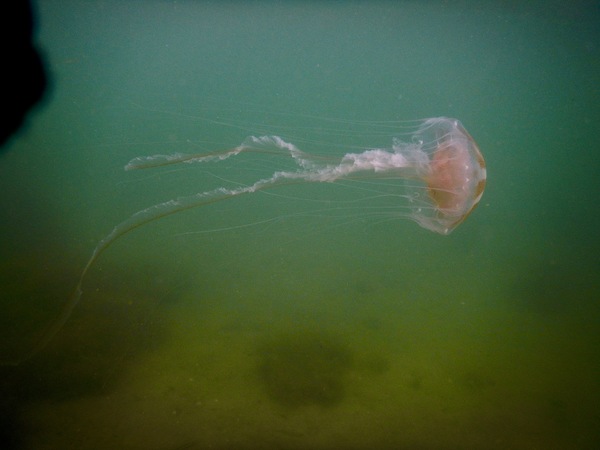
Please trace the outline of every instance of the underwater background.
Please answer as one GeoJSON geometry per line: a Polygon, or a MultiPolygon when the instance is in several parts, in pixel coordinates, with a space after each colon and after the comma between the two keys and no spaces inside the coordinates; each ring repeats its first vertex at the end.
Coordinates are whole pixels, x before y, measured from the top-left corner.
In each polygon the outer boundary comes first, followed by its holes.
{"type": "Polygon", "coordinates": [[[332,157],[387,143],[367,140],[369,128],[440,115],[459,119],[481,148],[487,164],[487,186],[478,208],[449,236],[436,235],[399,215],[375,216],[357,206],[350,215],[327,213],[327,208],[353,201],[354,192],[335,185],[304,183],[202,206],[144,225],[116,241],[96,260],[83,280],[83,296],[65,325],[43,350],[17,365],[0,366],[0,447],[22,449],[334,449],[594,449],[600,447],[600,239],[598,131],[600,116],[600,13],[597,2],[326,2],[34,1],[38,42],[52,83],[46,100],[0,154],[0,359],[9,364],[27,354],[70,297],[94,248],[116,225],[146,207],[197,192],[248,184],[293,166],[287,160],[256,154],[218,162],[125,172],[123,168],[133,157],[158,154],[199,153],[236,147],[249,135],[284,135],[306,152],[332,157]]]}

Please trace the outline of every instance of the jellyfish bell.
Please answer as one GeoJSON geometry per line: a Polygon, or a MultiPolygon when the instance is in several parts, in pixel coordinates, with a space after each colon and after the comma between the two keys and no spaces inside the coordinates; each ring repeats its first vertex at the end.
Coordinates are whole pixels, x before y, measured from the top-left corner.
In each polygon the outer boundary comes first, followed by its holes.
{"type": "Polygon", "coordinates": [[[476,143],[458,120],[441,117],[426,119],[416,134],[429,150],[429,160],[421,177],[427,188],[428,196],[420,199],[425,208],[416,208],[411,217],[416,222],[423,227],[432,231],[446,235],[462,223],[478,204],[485,188],[486,180],[486,169],[483,157],[476,143]]]}
{"type": "MultiPolygon", "coordinates": [[[[225,160],[234,160],[242,154],[249,156],[270,155],[285,158],[286,164],[282,170],[276,170],[248,184],[233,183],[231,187],[220,187],[156,204],[135,213],[119,224],[97,244],[81,273],[74,293],[66,303],[57,319],[51,324],[33,349],[19,359],[5,364],[17,364],[28,359],[44,347],[62,327],[81,298],[84,278],[99,256],[117,240],[132,231],[155,220],[191,209],[273,188],[305,183],[326,185],[334,184],[360,196],[361,204],[352,199],[333,200],[334,208],[317,208],[317,214],[340,213],[343,219],[350,214],[389,219],[408,218],[426,229],[446,236],[463,222],[480,201],[486,182],[486,172],[484,160],[476,143],[458,120],[440,117],[413,122],[408,129],[390,136],[389,127],[395,127],[395,123],[385,123],[386,132],[378,131],[372,135],[378,138],[387,137],[392,140],[387,147],[354,148],[340,157],[314,155],[301,149],[288,138],[275,135],[250,136],[237,146],[229,149],[190,154],[182,153],[136,157],[125,166],[125,170],[140,170],[180,164],[216,164],[225,160]]],[[[339,137],[335,130],[318,127],[333,136],[339,137]]],[[[298,142],[310,144],[301,134],[298,142]]],[[[366,138],[363,134],[356,133],[352,136],[366,138]]],[[[357,128],[364,123],[356,122],[357,128]]]]}

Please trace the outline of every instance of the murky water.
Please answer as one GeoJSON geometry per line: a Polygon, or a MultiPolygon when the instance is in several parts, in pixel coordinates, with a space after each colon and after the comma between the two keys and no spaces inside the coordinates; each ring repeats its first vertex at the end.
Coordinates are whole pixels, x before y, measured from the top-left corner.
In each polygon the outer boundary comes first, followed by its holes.
{"type": "Polygon", "coordinates": [[[510,9],[411,3],[210,5],[202,3],[39,2],[35,5],[39,23],[38,39],[54,83],[47,101],[0,156],[2,356],[6,362],[26,354],[71,295],[95,245],[124,219],[150,205],[224,186],[232,189],[295,167],[276,155],[243,155],[214,164],[185,164],[125,173],[125,164],[136,156],[223,150],[235,147],[249,135],[285,135],[303,151],[329,158],[389,144],[394,131],[380,131],[406,120],[443,116],[459,118],[479,145],[488,165],[488,184],[478,208],[449,236],[436,235],[408,220],[378,213],[393,207],[392,197],[356,199],[357,190],[347,185],[292,185],[189,210],[140,227],[115,242],[93,265],[82,283],[83,295],[71,318],[43,350],[16,367],[2,366],[2,438],[6,448],[149,449],[249,448],[590,449],[598,445],[599,349],[598,215],[592,197],[598,191],[594,125],[599,117],[597,9],[566,7],[559,14],[532,6],[510,9]]]}

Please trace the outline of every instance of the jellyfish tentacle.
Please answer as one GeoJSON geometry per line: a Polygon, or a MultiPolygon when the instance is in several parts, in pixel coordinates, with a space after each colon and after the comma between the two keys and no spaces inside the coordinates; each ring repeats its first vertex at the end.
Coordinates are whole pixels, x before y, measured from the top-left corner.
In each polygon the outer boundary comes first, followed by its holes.
{"type": "Polygon", "coordinates": [[[130,160],[123,168],[127,171],[154,168],[182,163],[199,163],[215,161],[221,161],[237,155],[245,151],[251,152],[275,154],[280,154],[291,156],[301,167],[308,168],[313,165],[308,155],[300,150],[295,145],[285,141],[278,136],[250,136],[240,145],[230,149],[218,151],[192,154],[181,153],[167,154],[169,155],[160,154],[136,157],[130,160]]]}
{"type": "MultiPolygon", "coordinates": [[[[135,213],[127,219],[115,226],[112,231],[97,244],[80,275],[77,285],[73,293],[62,309],[58,317],[46,328],[41,337],[31,349],[19,358],[11,361],[3,361],[0,365],[17,365],[31,358],[45,347],[61,329],[68,320],[83,295],[83,282],[87,273],[102,253],[118,239],[141,226],[176,213],[254,192],[270,186],[285,184],[303,178],[303,172],[276,172],[272,177],[259,180],[252,185],[239,187],[234,189],[220,188],[174,199],[148,207],[135,213]]],[[[156,155],[146,159],[142,158],[131,160],[124,170],[155,167],[191,160],[191,158],[185,159],[178,156],[156,155]]],[[[275,145],[281,149],[287,149],[295,160],[301,165],[308,165],[309,163],[304,154],[294,146],[275,136],[273,137],[252,138],[253,145],[275,145]]],[[[206,161],[222,160],[235,155],[248,148],[243,144],[228,152],[220,152],[207,156],[206,161]]]]}
{"type": "Polygon", "coordinates": [[[232,149],[216,152],[200,154],[191,154],[177,153],[168,155],[156,154],[158,155],[136,157],[130,160],[124,167],[125,171],[153,168],[182,163],[186,163],[207,162],[217,160],[223,160],[236,155],[244,150],[243,146],[239,146],[232,149]]]}

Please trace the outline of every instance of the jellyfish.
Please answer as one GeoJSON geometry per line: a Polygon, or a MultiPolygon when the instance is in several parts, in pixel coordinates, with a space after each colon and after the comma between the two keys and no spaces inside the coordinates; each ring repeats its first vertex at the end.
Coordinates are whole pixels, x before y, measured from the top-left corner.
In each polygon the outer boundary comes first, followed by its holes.
{"type": "Polygon", "coordinates": [[[47,345],[66,322],[81,298],[83,279],[100,255],[118,239],[143,225],[173,214],[269,189],[301,183],[341,184],[355,182],[373,182],[379,180],[404,180],[403,191],[392,194],[378,192],[375,184],[368,184],[374,198],[381,195],[391,196],[392,212],[387,212],[392,218],[406,218],[435,233],[448,235],[467,218],[480,201],[486,184],[486,169],[483,157],[475,141],[457,119],[439,117],[421,120],[411,133],[392,138],[387,148],[368,148],[361,151],[347,153],[338,159],[326,158],[308,153],[282,137],[275,135],[249,136],[238,146],[225,150],[192,154],[181,153],[136,157],[124,166],[125,171],[148,169],[179,164],[199,164],[216,163],[244,154],[265,154],[283,156],[293,163],[293,169],[275,171],[272,175],[248,184],[218,188],[162,202],[137,212],[113,228],[97,245],[83,269],[72,297],[67,301],[61,312],[32,350],[21,358],[17,363],[29,358],[47,345]]]}

